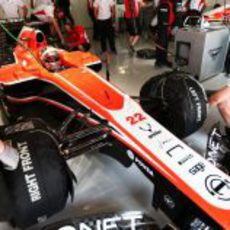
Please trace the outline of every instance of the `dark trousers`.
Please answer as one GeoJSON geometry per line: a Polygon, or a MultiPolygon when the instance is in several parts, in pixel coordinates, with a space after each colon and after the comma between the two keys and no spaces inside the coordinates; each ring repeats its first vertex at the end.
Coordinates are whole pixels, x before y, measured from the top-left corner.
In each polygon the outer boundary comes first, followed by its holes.
{"type": "Polygon", "coordinates": [[[99,39],[100,36],[99,35],[98,27],[96,17],[95,19],[94,11],[90,9],[89,10],[89,15],[92,21],[93,25],[93,39],[95,40],[99,39]]]}
{"type": "Polygon", "coordinates": [[[169,39],[168,26],[159,25],[157,26],[157,30],[156,51],[156,61],[159,63],[166,63],[167,61],[168,42],[169,39]]]}
{"type": "Polygon", "coordinates": [[[66,18],[66,19],[70,21],[73,26],[74,24],[74,20],[71,14],[70,9],[69,7],[63,7],[60,9],[62,9],[66,18]]]}
{"type": "Polygon", "coordinates": [[[98,25],[99,32],[100,34],[101,48],[102,52],[108,51],[107,50],[107,42],[108,40],[109,44],[111,51],[115,51],[116,50],[115,46],[115,42],[114,29],[112,23],[112,19],[108,19],[106,20],[99,20],[97,21],[98,25]]]}

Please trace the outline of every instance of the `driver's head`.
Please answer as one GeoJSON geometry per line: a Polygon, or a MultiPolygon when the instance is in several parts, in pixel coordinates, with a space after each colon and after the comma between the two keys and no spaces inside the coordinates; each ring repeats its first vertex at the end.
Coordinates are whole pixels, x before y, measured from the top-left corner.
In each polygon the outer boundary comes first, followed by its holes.
{"type": "Polygon", "coordinates": [[[43,65],[48,71],[55,72],[60,71],[62,68],[62,64],[59,53],[57,49],[53,47],[48,46],[46,47],[40,51],[40,60],[43,65]]]}

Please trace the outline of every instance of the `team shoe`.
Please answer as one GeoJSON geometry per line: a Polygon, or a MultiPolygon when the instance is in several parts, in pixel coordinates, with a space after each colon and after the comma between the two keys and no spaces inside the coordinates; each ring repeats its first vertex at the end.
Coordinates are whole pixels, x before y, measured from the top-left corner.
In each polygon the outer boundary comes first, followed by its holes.
{"type": "Polygon", "coordinates": [[[136,51],[133,45],[130,45],[129,48],[129,55],[132,56],[134,55],[136,51]]]}
{"type": "Polygon", "coordinates": [[[136,51],[133,45],[130,45],[130,48],[131,52],[135,53],[136,51]]]}
{"type": "Polygon", "coordinates": [[[229,174],[230,170],[230,161],[229,163],[230,157],[230,141],[228,136],[225,130],[222,129],[220,123],[215,123],[217,124],[214,124],[209,133],[208,137],[207,148],[205,156],[205,158],[215,166],[226,173],[227,174],[229,174]]]}

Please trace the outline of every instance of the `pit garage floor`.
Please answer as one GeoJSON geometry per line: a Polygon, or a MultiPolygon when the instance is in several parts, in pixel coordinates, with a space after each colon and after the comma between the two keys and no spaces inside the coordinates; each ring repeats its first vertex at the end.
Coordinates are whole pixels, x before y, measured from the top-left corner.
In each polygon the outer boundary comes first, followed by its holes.
{"type": "MultiPolygon", "coordinates": [[[[154,187],[137,168],[134,166],[126,170],[122,165],[106,156],[95,153],[90,153],[70,161],[69,163],[71,167],[78,179],[78,183],[75,187],[75,198],[73,203],[69,203],[64,211],[49,219],[48,223],[70,217],[88,214],[95,214],[109,212],[116,212],[134,210],[142,210],[153,216],[161,226],[167,220],[160,212],[156,213],[151,205],[154,187]]],[[[110,68],[111,78],[111,83],[115,85],[128,94],[134,96],[139,94],[139,90],[145,81],[150,78],[170,69],[156,69],[154,66],[154,60],[142,60],[135,57],[130,57],[127,48],[125,36],[120,36],[116,39],[118,55],[112,55],[110,68]]],[[[221,119],[218,111],[214,108],[210,108],[208,116],[203,128],[185,140],[192,148],[196,149],[199,153],[203,154],[205,150],[207,138],[207,133],[212,125],[217,121],[221,119]]],[[[208,89],[216,89],[226,84],[227,80],[223,73],[204,82],[204,86],[208,89]]],[[[152,47],[152,41],[142,41],[138,44],[138,48],[147,48],[152,47]]],[[[9,230],[12,228],[3,222],[0,226],[0,230],[9,230]]],[[[99,55],[99,45],[97,42],[91,50],[99,55]]],[[[33,226],[30,230],[38,230],[42,226],[33,226]]],[[[105,78],[105,69],[103,68],[101,75],[105,78]]]]}

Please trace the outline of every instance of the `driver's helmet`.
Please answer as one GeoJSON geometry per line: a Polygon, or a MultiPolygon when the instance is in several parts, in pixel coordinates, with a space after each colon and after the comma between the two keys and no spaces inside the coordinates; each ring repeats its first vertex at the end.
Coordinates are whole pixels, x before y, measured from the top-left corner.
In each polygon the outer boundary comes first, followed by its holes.
{"type": "Polygon", "coordinates": [[[49,46],[41,50],[40,54],[40,58],[41,62],[45,68],[49,71],[54,72],[60,71],[62,68],[62,61],[61,61],[59,53],[57,49],[49,46]]]}

